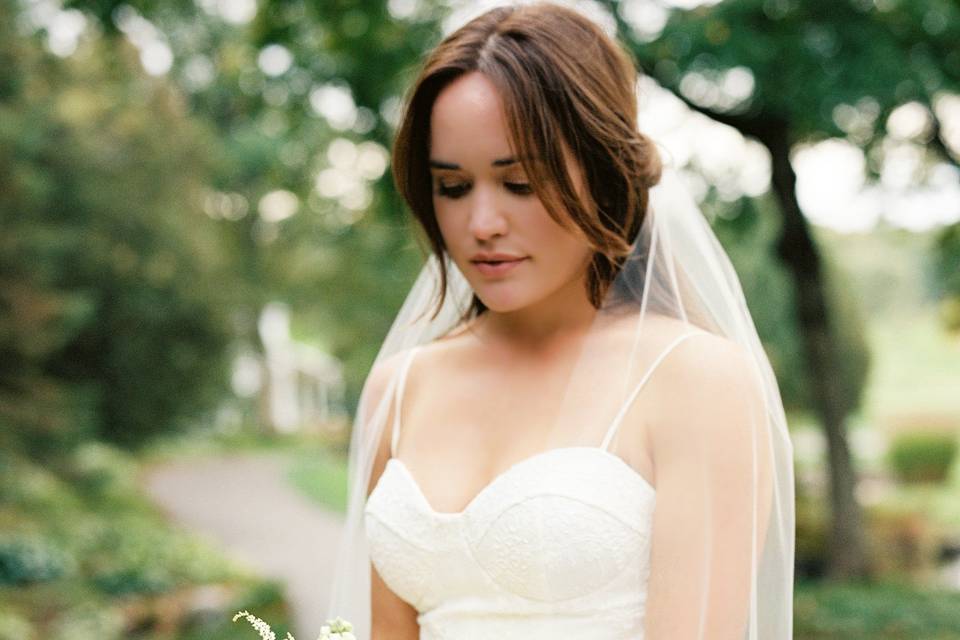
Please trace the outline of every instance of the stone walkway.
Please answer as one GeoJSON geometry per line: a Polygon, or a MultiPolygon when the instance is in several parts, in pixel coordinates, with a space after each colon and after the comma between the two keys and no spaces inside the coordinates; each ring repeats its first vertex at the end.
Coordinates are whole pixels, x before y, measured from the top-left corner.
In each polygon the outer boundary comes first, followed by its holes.
{"type": "Polygon", "coordinates": [[[258,453],[167,463],[152,467],[145,472],[143,480],[145,491],[173,520],[194,531],[212,539],[231,557],[248,565],[259,574],[283,582],[293,614],[293,633],[300,640],[316,638],[324,621],[335,551],[341,528],[341,515],[324,510],[308,500],[289,485],[285,478],[286,460],[282,454],[258,453]]]}

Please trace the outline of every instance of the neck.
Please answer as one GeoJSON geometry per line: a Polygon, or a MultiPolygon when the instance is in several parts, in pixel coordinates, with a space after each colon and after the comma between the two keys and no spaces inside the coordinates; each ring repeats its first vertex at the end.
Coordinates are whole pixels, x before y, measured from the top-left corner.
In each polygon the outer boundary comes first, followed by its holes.
{"type": "Polygon", "coordinates": [[[585,275],[570,282],[550,296],[524,308],[506,312],[499,312],[489,309],[485,311],[479,323],[484,326],[483,334],[487,337],[502,343],[515,351],[533,351],[538,352],[568,343],[572,339],[583,336],[591,326],[597,311],[589,301],[585,288],[586,280],[585,275]]]}

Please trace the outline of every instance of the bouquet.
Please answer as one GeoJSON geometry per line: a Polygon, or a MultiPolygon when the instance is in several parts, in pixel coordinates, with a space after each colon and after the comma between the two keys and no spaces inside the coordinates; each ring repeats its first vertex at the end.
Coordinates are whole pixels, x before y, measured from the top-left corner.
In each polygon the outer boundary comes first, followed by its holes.
{"type": "MultiPolygon", "coordinates": [[[[325,625],[321,626],[321,632],[316,640],[357,640],[352,632],[352,624],[338,616],[335,620],[327,620],[325,625]]],[[[238,618],[245,617],[260,635],[263,640],[275,640],[276,636],[267,623],[261,619],[243,610],[234,615],[232,620],[236,622],[238,618]]],[[[295,640],[295,638],[288,632],[285,640],[295,640]]]]}

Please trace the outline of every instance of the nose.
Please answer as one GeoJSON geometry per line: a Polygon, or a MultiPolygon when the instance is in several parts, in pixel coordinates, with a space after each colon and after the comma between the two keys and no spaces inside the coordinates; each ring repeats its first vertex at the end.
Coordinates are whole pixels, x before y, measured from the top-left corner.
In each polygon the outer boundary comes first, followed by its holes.
{"type": "Polygon", "coordinates": [[[475,187],[471,206],[469,228],[470,232],[479,240],[486,240],[492,237],[505,234],[507,230],[507,221],[501,210],[499,201],[491,190],[475,187]]]}

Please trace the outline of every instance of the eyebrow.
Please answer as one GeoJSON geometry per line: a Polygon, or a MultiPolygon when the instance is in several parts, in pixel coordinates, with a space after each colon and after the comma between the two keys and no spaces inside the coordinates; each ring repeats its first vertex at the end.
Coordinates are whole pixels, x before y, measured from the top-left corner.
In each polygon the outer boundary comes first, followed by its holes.
{"type": "MultiPolygon", "coordinates": [[[[456,170],[463,168],[460,165],[435,159],[430,159],[429,164],[430,168],[456,170]]],[[[496,159],[491,162],[491,166],[497,167],[504,166],[508,166],[518,162],[517,157],[509,157],[496,159]]]]}

